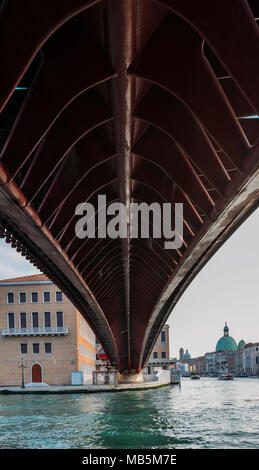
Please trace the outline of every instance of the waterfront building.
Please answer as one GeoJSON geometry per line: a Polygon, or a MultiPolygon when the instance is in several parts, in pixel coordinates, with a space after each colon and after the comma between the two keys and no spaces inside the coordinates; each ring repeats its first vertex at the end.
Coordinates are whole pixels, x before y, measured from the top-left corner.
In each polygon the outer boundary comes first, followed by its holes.
{"type": "Polygon", "coordinates": [[[216,368],[215,372],[217,376],[221,373],[230,373],[234,375],[235,373],[235,352],[233,351],[220,351],[216,353],[216,368]]]}
{"type": "Polygon", "coordinates": [[[241,339],[238,344],[237,349],[234,353],[234,372],[236,376],[241,376],[245,375],[252,376],[259,376],[259,342],[253,343],[249,343],[247,345],[243,339],[241,339]]]}
{"type": "Polygon", "coordinates": [[[181,371],[181,374],[184,376],[189,374],[189,369],[188,364],[184,364],[180,362],[177,362],[175,368],[181,371]]]}
{"type": "Polygon", "coordinates": [[[21,385],[21,369],[17,366],[22,357],[25,364],[24,374],[25,384],[32,383],[45,383],[51,385],[66,385],[71,384],[71,372],[81,372],[82,382],[87,383],[92,381],[92,373],[95,368],[95,335],[85,320],[59,288],[43,274],[0,280],[0,386],[14,386],[21,385]]]}
{"type": "Polygon", "coordinates": [[[205,369],[205,367],[204,356],[200,356],[198,357],[192,358],[190,353],[189,352],[187,348],[185,352],[181,361],[182,364],[186,364],[188,367],[188,371],[191,373],[203,373],[205,369]]]}
{"type": "Polygon", "coordinates": [[[215,369],[216,374],[225,373],[229,372],[228,369],[227,364],[228,366],[227,356],[225,352],[217,352],[216,357],[216,371],[215,369]]]}
{"type": "Polygon", "coordinates": [[[243,350],[246,345],[245,341],[241,339],[238,344],[238,348],[235,354],[235,375],[237,376],[241,376],[245,375],[244,360],[244,354],[243,350]]]}
{"type": "Polygon", "coordinates": [[[201,375],[205,375],[206,371],[206,360],[205,355],[195,358],[197,359],[197,365],[196,369],[199,374],[201,375]]]}
{"type": "Polygon", "coordinates": [[[170,346],[169,325],[165,324],[159,335],[152,351],[149,358],[146,369],[145,368],[145,373],[151,373],[155,371],[159,368],[170,369],[177,369],[177,358],[170,358],[170,346]]]}
{"type": "Polygon", "coordinates": [[[188,365],[188,369],[190,373],[196,373],[201,375],[205,375],[206,371],[206,361],[205,356],[198,356],[198,357],[191,358],[193,357],[185,357],[182,362],[188,365]]]}
{"type": "Polygon", "coordinates": [[[212,376],[215,375],[216,371],[216,353],[215,351],[213,352],[207,352],[205,355],[205,371],[206,375],[212,376]]]}
{"type": "Polygon", "coordinates": [[[197,372],[197,363],[196,358],[191,358],[188,360],[189,361],[184,363],[186,364],[187,362],[188,368],[189,372],[192,373],[197,372]]]}
{"type": "Polygon", "coordinates": [[[259,375],[259,343],[249,343],[247,346],[244,340],[240,340],[237,347],[237,351],[219,351],[210,353],[206,353],[206,373],[209,375],[217,375],[223,372],[231,373],[236,376],[251,375],[259,375]]]}
{"type": "Polygon", "coordinates": [[[254,376],[258,376],[259,374],[259,342],[255,342],[257,343],[249,343],[243,348],[241,350],[242,355],[243,371],[245,375],[254,376]]]}
{"type": "Polygon", "coordinates": [[[189,371],[188,364],[184,364],[180,362],[177,362],[176,365],[177,367],[176,368],[181,370],[183,372],[187,372],[189,371]]]}
{"type": "Polygon", "coordinates": [[[189,372],[193,372],[196,371],[197,364],[196,363],[196,358],[192,358],[191,356],[188,352],[188,350],[186,350],[186,352],[184,356],[184,358],[182,362],[183,364],[187,364],[189,372]]]}
{"type": "Polygon", "coordinates": [[[235,356],[236,352],[234,351],[228,351],[227,354],[227,366],[228,372],[232,374],[233,376],[235,373],[235,356]]]}
{"type": "MultiPolygon", "coordinates": [[[[175,368],[177,360],[176,358],[170,358],[170,346],[169,325],[165,324],[159,335],[152,351],[149,357],[147,365],[146,371],[150,373],[150,367],[154,367],[175,368]]],[[[102,345],[100,343],[98,339],[96,339],[96,370],[98,371],[102,370],[107,367],[111,368],[109,361],[101,358],[99,353],[102,349],[102,345]]]]}
{"type": "Polygon", "coordinates": [[[166,324],[162,329],[158,337],[154,347],[150,356],[150,360],[156,359],[161,360],[166,359],[170,359],[170,347],[169,334],[169,325],[166,324]]]}

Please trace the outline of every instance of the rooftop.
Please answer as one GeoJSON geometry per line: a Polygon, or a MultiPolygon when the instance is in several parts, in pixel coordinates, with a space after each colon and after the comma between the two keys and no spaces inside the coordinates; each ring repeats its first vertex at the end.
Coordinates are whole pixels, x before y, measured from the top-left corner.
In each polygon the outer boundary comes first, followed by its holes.
{"type": "Polygon", "coordinates": [[[245,347],[245,348],[256,347],[254,346],[259,346],[259,342],[251,343],[252,342],[248,343],[247,343],[245,347]]]}
{"type": "Polygon", "coordinates": [[[45,274],[34,274],[36,275],[32,275],[17,277],[5,279],[0,280],[0,285],[21,284],[25,284],[44,283],[53,283],[49,279],[45,274]]]}

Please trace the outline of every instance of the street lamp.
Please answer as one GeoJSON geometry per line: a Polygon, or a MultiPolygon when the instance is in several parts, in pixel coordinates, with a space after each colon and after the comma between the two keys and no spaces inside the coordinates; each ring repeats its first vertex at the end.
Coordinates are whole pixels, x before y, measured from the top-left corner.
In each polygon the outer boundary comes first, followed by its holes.
{"type": "Polygon", "coordinates": [[[22,369],[22,383],[21,388],[25,388],[24,381],[24,368],[27,368],[27,359],[25,362],[23,358],[22,357],[20,361],[18,361],[18,367],[22,369]]]}

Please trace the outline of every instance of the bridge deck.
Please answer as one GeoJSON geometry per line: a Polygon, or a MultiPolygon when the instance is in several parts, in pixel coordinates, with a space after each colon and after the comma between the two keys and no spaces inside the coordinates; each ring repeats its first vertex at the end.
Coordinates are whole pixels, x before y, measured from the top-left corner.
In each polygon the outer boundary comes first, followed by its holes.
{"type": "Polygon", "coordinates": [[[54,280],[83,314],[99,338],[112,363],[121,371],[139,371],[144,367],[158,334],[175,304],[195,275],[222,244],[257,206],[259,186],[258,168],[259,156],[259,63],[258,2],[254,0],[97,0],[25,0],[21,2],[7,0],[0,2],[0,146],[0,213],[1,235],[18,251],[54,280]],[[183,244],[179,249],[165,249],[163,238],[131,239],[128,232],[125,238],[96,238],[80,239],[75,234],[75,225],[79,218],[75,213],[76,205],[86,201],[95,206],[96,231],[104,229],[100,214],[111,202],[121,202],[128,208],[131,203],[182,203],[184,214],[183,244]],[[100,195],[106,196],[106,202],[98,211],[97,202],[100,195]]]}

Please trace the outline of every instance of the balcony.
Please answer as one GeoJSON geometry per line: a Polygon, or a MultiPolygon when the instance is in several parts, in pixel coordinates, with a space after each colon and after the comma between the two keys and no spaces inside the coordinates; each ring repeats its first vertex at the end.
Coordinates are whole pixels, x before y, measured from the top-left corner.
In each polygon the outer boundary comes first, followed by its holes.
{"type": "Polygon", "coordinates": [[[1,336],[7,337],[22,336],[54,336],[67,335],[68,333],[68,328],[62,327],[44,327],[42,328],[8,328],[2,329],[1,336]]]}
{"type": "Polygon", "coordinates": [[[148,366],[152,365],[155,366],[159,366],[175,364],[177,362],[177,358],[157,358],[149,358],[147,365],[148,366]]]}

